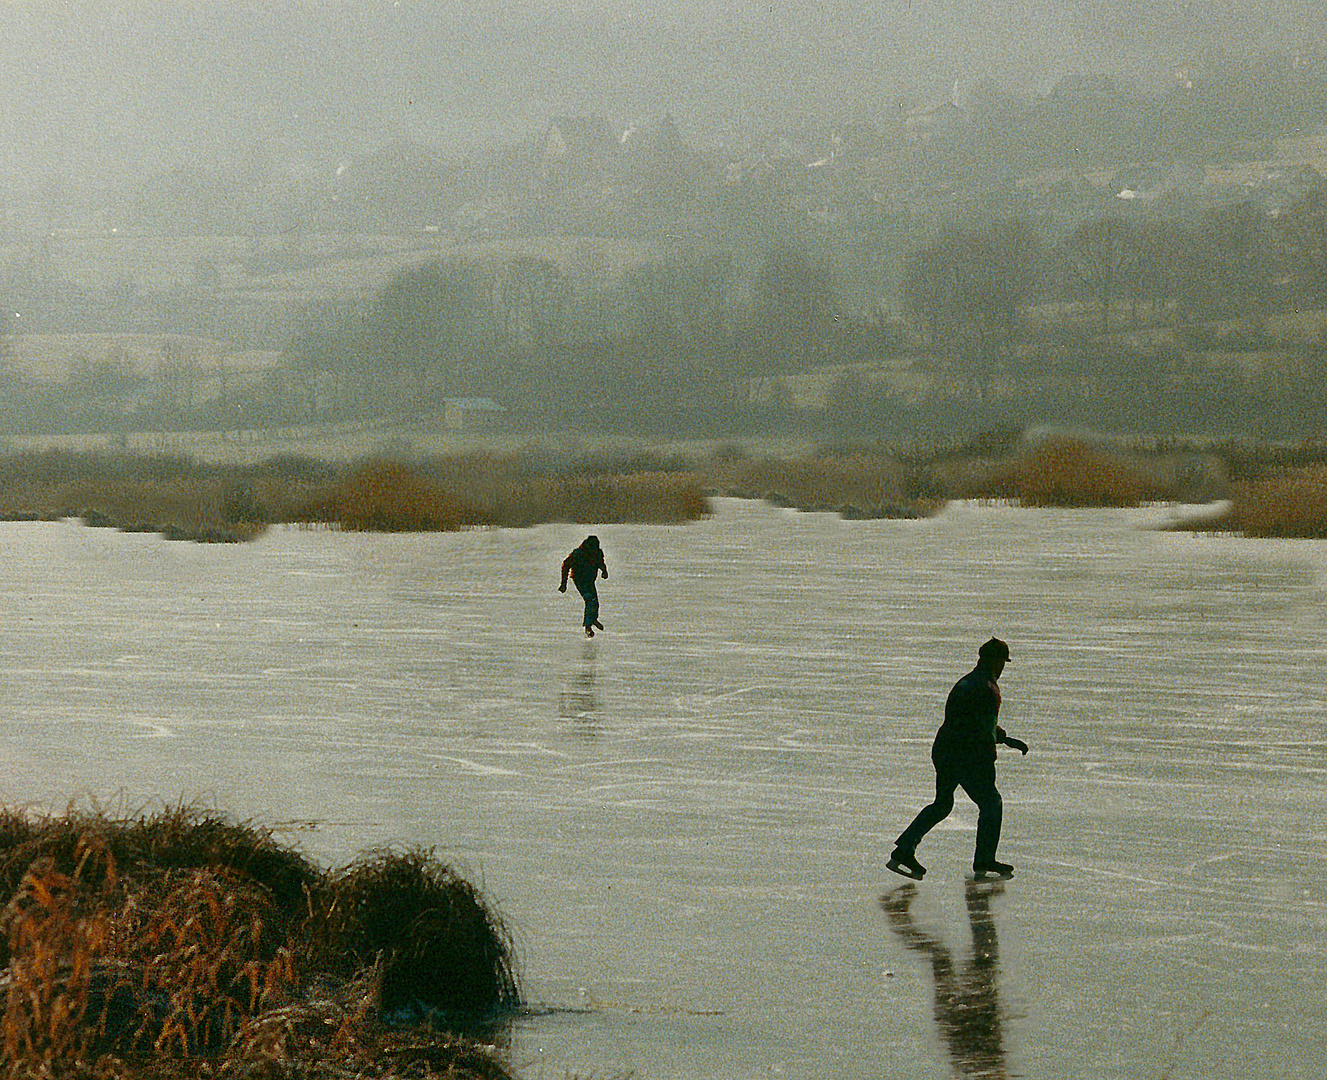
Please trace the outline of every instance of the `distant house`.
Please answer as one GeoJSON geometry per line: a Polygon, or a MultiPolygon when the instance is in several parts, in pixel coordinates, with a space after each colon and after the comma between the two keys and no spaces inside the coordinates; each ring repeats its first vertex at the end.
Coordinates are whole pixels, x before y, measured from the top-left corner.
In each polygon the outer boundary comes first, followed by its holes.
{"type": "Polygon", "coordinates": [[[1128,167],[1119,171],[1110,185],[1116,199],[1126,203],[1146,204],[1168,196],[1198,196],[1206,185],[1206,171],[1202,165],[1183,162],[1167,162],[1128,167]]]}
{"type": "Polygon", "coordinates": [[[685,198],[694,188],[703,173],[703,167],[698,158],[684,143],[672,117],[667,115],[655,123],[641,121],[630,124],[620,136],[618,159],[610,179],[616,195],[638,203],[653,204],[675,203],[685,198]]]}
{"type": "Polygon", "coordinates": [[[485,430],[491,427],[506,413],[506,409],[489,398],[477,398],[447,398],[444,402],[443,422],[447,429],[453,431],[466,431],[485,430]]]}
{"type": "Polygon", "coordinates": [[[618,141],[611,126],[606,119],[595,117],[563,117],[551,122],[543,143],[543,161],[545,168],[552,168],[565,163],[604,153],[612,153],[616,148],[618,141]]]}
{"type": "Polygon", "coordinates": [[[1306,163],[1269,164],[1257,168],[1256,174],[1241,185],[1241,201],[1251,202],[1261,207],[1269,217],[1277,217],[1296,208],[1316,193],[1320,197],[1327,193],[1327,179],[1311,165],[1306,163]]]}
{"type": "Polygon", "coordinates": [[[1120,104],[1136,100],[1138,95],[1136,89],[1108,75],[1092,72],[1081,71],[1069,73],[1056,80],[1050,91],[1050,98],[1064,102],[1095,102],[1107,104],[1120,104]]]}
{"type": "Polygon", "coordinates": [[[629,125],[620,137],[619,144],[624,151],[634,154],[652,154],[671,155],[676,154],[683,149],[683,141],[671,114],[666,114],[662,119],[654,123],[636,122],[629,125]]]}
{"type": "Polygon", "coordinates": [[[907,136],[914,141],[926,143],[945,142],[960,138],[972,128],[970,114],[951,100],[945,100],[928,104],[910,111],[904,119],[904,130],[907,136]]]}
{"type": "Polygon", "coordinates": [[[603,188],[620,148],[620,141],[607,120],[595,117],[565,117],[553,121],[545,134],[540,159],[540,181],[545,190],[557,189],[576,194],[598,194],[603,188]]]}
{"type": "Polygon", "coordinates": [[[1014,182],[1014,198],[1023,207],[1025,212],[1042,216],[1067,226],[1119,212],[1119,208],[1111,202],[1118,190],[1075,169],[1062,168],[1045,170],[1017,178],[1014,182]]]}

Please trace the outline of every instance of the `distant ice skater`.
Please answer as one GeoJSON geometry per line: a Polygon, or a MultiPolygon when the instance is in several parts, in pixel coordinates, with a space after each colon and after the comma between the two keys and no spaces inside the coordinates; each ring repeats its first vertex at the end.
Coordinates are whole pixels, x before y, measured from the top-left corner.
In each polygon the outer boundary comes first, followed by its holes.
{"type": "Polygon", "coordinates": [[[585,604],[583,622],[586,637],[592,638],[596,628],[602,630],[603,626],[599,619],[599,602],[596,585],[600,572],[606,580],[609,575],[597,535],[590,535],[562,562],[559,592],[566,592],[569,573],[585,604]]]}
{"type": "Polygon", "coordinates": [[[1002,823],[1002,799],[996,787],[996,745],[1002,743],[1027,754],[1028,746],[1020,740],[1009,737],[997,723],[1001,697],[997,682],[1010,656],[1008,644],[994,636],[980,647],[977,667],[957,682],[946,700],[944,720],[933,743],[931,755],[936,774],[936,796],[931,804],[923,808],[895,842],[895,848],[886,865],[891,871],[918,880],[927,872],[915,857],[915,848],[922,838],[953,810],[955,790],[961,786],[979,808],[973,870],[976,877],[1009,877],[1014,867],[995,859],[1002,823]]]}

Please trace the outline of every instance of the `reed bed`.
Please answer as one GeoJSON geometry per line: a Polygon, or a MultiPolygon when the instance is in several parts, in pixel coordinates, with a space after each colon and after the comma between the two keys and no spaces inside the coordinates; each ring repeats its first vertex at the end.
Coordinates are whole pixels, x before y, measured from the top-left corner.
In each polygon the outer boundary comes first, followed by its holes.
{"type": "Polygon", "coordinates": [[[710,488],[731,496],[762,499],[773,504],[809,511],[832,511],[853,518],[914,517],[927,515],[944,503],[922,472],[883,452],[864,450],[828,451],[795,459],[769,457],[753,458],[733,451],[717,454],[701,466],[701,474],[710,488]]]}
{"type": "Polygon", "coordinates": [[[533,476],[492,461],[473,462],[468,470],[453,460],[420,468],[392,461],[368,462],[313,495],[306,504],[288,508],[282,517],[291,523],[323,523],[354,531],[448,531],[476,527],[524,527],[545,522],[678,524],[705,516],[710,510],[696,475],[660,472],[608,475],[570,474],[533,476]]]}
{"type": "Polygon", "coordinates": [[[827,451],[797,459],[752,459],[733,453],[714,457],[701,471],[713,488],[727,494],[764,499],[774,504],[816,511],[834,510],[846,517],[915,517],[929,515],[952,498],[1008,499],[1026,506],[1094,507],[1135,505],[1147,498],[1156,498],[1171,485],[1160,462],[1147,467],[1132,456],[1096,449],[1076,439],[1050,439],[1031,446],[1011,447],[999,458],[972,452],[891,453],[882,449],[827,451]]]}
{"type": "Polygon", "coordinates": [[[1096,449],[1080,441],[1069,439],[1049,439],[1032,447],[1015,460],[1008,472],[1008,486],[1021,505],[1040,507],[1135,507],[1149,497],[1155,497],[1157,484],[1137,463],[1120,454],[1096,449]]]}
{"type": "Polygon", "coordinates": [[[1294,447],[1182,446],[1132,448],[1057,436],[1032,443],[1012,437],[995,442],[979,437],[960,446],[898,450],[879,444],[831,447],[796,457],[752,456],[733,446],[705,455],[651,452],[575,456],[537,447],[514,453],[478,453],[406,460],[382,456],[335,464],[287,455],[252,465],[215,465],[173,455],[120,455],[56,451],[0,456],[0,519],[81,518],[86,524],[156,532],[170,539],[237,542],[258,536],[271,524],[320,525],[354,531],[444,531],[480,527],[527,527],[546,522],[676,524],[707,516],[709,493],[757,499],[802,510],[835,512],[850,518],[927,516],[954,498],[1006,499],[1027,506],[1091,507],[1136,505],[1148,500],[1207,501],[1240,493],[1251,528],[1263,535],[1314,535],[1319,495],[1312,478],[1325,452],[1317,442],[1294,447]]]}
{"type": "Polygon", "coordinates": [[[510,1070],[490,1041],[521,1002],[510,933],[476,888],[428,851],[373,852],[345,868],[325,872],[274,841],[269,831],[180,807],[125,820],[72,812],[56,819],[0,810],[0,1073],[7,1076],[188,1077],[216,1076],[508,1078],[510,1070]]]}
{"type": "Polygon", "coordinates": [[[410,532],[415,531],[452,531],[485,523],[481,513],[462,488],[450,488],[402,464],[385,461],[369,463],[315,495],[305,506],[295,509],[288,520],[303,523],[323,523],[354,531],[410,532]]]}
{"type": "Polygon", "coordinates": [[[0,520],[54,520],[75,516],[90,525],[118,528],[127,531],[156,531],[172,539],[224,542],[248,540],[261,533],[268,523],[254,491],[253,479],[243,468],[208,464],[175,455],[135,455],[50,451],[38,453],[16,453],[0,458],[0,520]]]}
{"type": "Polygon", "coordinates": [[[1231,508],[1227,516],[1207,525],[1239,530],[1246,536],[1270,538],[1327,538],[1327,466],[1288,470],[1272,474],[1255,481],[1238,482],[1232,486],[1231,508]]]}
{"type": "Polygon", "coordinates": [[[321,524],[353,531],[445,531],[488,526],[523,527],[550,521],[581,523],[682,523],[707,515],[710,507],[695,473],[662,468],[653,460],[623,463],[627,471],[605,473],[585,464],[543,461],[532,455],[466,455],[409,462],[379,457],[339,466],[295,458],[274,459],[255,466],[219,466],[176,457],[50,452],[42,454],[14,454],[0,460],[0,520],[51,520],[76,516],[86,524],[130,531],[155,531],[170,539],[229,542],[252,539],[272,524],[321,524]]]}

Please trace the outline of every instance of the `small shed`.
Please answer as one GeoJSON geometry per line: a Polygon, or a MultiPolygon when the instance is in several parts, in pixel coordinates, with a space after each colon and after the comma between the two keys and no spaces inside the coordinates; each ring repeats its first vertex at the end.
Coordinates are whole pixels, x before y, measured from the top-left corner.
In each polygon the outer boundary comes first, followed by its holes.
{"type": "Polygon", "coordinates": [[[489,428],[507,412],[505,408],[489,398],[475,397],[445,398],[443,419],[445,428],[454,431],[483,430],[489,428]]]}

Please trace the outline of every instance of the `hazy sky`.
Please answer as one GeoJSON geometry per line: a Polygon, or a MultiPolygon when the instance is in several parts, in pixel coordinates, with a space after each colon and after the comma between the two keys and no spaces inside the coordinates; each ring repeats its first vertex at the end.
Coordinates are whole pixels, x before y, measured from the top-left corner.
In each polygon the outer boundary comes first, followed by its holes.
{"type": "Polygon", "coordinates": [[[871,119],[883,109],[954,82],[993,77],[1015,90],[1033,90],[1080,69],[1128,75],[1148,88],[1161,88],[1177,65],[1222,51],[1233,55],[1323,42],[1327,0],[983,0],[595,0],[251,0],[92,2],[85,0],[0,1],[0,174],[12,188],[15,175],[58,171],[107,176],[150,169],[171,161],[225,158],[255,147],[341,149],[401,137],[467,152],[493,140],[519,137],[562,113],[596,110],[623,121],[670,111],[692,137],[733,137],[801,115],[871,119]]]}

